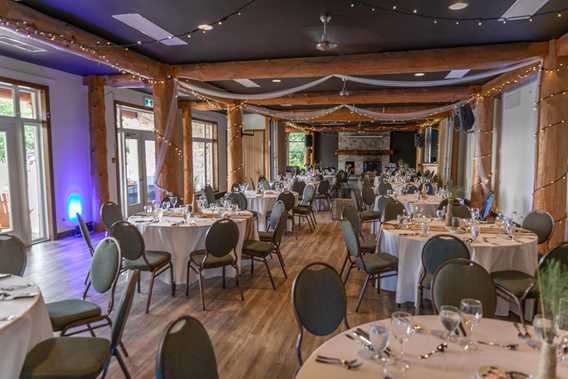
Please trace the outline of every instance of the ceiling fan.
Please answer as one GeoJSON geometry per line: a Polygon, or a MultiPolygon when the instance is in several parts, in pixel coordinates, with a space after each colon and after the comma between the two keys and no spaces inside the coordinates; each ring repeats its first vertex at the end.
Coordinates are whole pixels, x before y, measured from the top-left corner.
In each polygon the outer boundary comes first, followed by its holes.
{"type": "Polygon", "coordinates": [[[323,30],[321,34],[320,38],[316,45],[316,48],[321,51],[327,51],[332,50],[338,47],[338,44],[328,39],[327,30],[327,26],[331,21],[331,15],[325,14],[320,16],[320,20],[323,25],[323,30]]]}

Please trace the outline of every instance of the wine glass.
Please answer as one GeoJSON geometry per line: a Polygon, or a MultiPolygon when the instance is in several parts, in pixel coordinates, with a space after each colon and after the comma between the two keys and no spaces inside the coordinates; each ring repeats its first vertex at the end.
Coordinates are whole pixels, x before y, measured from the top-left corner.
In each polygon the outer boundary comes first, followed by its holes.
{"type": "Polygon", "coordinates": [[[447,333],[446,336],[446,342],[449,342],[450,338],[456,330],[462,319],[459,309],[457,307],[449,305],[444,305],[440,307],[439,317],[440,315],[440,320],[447,333]]]}
{"type": "Polygon", "coordinates": [[[470,227],[470,232],[472,240],[473,241],[474,241],[478,238],[480,233],[480,229],[478,225],[476,223],[472,223],[470,227]]]}
{"type": "Polygon", "coordinates": [[[171,201],[172,208],[177,208],[178,202],[178,197],[176,196],[171,196],[170,199],[170,203],[171,201]]]}
{"type": "Polygon", "coordinates": [[[400,346],[400,350],[399,359],[404,369],[409,367],[409,363],[405,360],[404,351],[404,343],[408,341],[415,333],[415,331],[412,320],[412,316],[410,313],[399,311],[391,313],[391,330],[394,338],[399,342],[400,346]]]}
{"type": "Polygon", "coordinates": [[[472,338],[473,331],[475,327],[479,325],[483,316],[483,309],[481,301],[475,299],[468,298],[460,300],[460,309],[465,326],[468,331],[468,334],[466,344],[464,348],[466,350],[475,350],[476,346],[472,338]]]}
{"type": "Polygon", "coordinates": [[[374,354],[375,352],[374,358],[375,360],[385,362],[386,357],[383,353],[387,347],[389,342],[390,337],[388,328],[381,325],[373,325],[370,330],[370,338],[373,348],[374,354]]]}

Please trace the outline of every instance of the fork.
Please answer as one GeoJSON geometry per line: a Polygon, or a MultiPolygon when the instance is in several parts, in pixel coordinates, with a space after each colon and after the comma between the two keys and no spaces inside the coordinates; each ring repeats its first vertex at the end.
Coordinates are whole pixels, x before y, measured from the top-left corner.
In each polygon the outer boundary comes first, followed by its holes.
{"type": "Polygon", "coordinates": [[[523,333],[518,323],[514,322],[513,323],[513,324],[515,328],[518,332],[517,336],[522,339],[529,338],[531,338],[531,336],[527,329],[525,325],[525,332],[523,333]]]}
{"type": "Polygon", "coordinates": [[[316,357],[316,361],[320,363],[333,364],[337,364],[341,365],[349,370],[357,368],[361,366],[363,362],[359,362],[357,359],[349,360],[340,359],[338,358],[325,356],[321,355],[317,355],[316,357]]]}

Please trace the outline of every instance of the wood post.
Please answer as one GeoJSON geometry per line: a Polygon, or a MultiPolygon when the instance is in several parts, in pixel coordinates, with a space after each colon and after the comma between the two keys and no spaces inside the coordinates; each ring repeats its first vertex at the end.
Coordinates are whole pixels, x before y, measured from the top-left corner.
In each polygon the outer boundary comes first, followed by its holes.
{"type": "MultiPolygon", "coordinates": [[[[545,97],[551,94],[568,90],[568,72],[561,70],[557,71],[546,71],[542,73],[540,88],[540,98],[546,97],[539,103],[539,125],[537,131],[537,155],[535,183],[535,188],[533,196],[533,208],[548,211],[555,220],[555,227],[549,243],[543,250],[548,251],[565,239],[566,219],[567,206],[566,202],[567,190],[568,152],[568,129],[565,125],[564,120],[568,120],[568,107],[563,96],[545,97]]],[[[554,60],[545,59],[545,69],[555,69],[561,62],[565,67],[568,63],[568,58],[558,58],[554,60]]]]}
{"type": "Polygon", "coordinates": [[[238,184],[243,182],[243,163],[242,140],[242,109],[240,105],[228,105],[227,130],[227,170],[228,176],[227,185],[227,189],[229,192],[234,184],[238,184]]]}
{"type": "Polygon", "coordinates": [[[192,139],[192,102],[184,101],[179,103],[182,110],[183,149],[183,198],[185,204],[192,204],[194,192],[193,183],[193,162],[192,139]]]}
{"type": "MultiPolygon", "coordinates": [[[[178,174],[179,160],[175,148],[178,144],[177,127],[174,126],[170,137],[166,136],[166,130],[171,106],[178,108],[175,102],[174,84],[173,79],[168,79],[162,82],[159,82],[153,85],[154,114],[155,124],[155,129],[157,133],[156,144],[156,158],[158,163],[160,159],[159,155],[163,144],[168,145],[163,165],[158,175],[158,185],[164,189],[175,194],[179,194],[178,174]],[[169,139],[167,141],[161,138],[160,135],[169,139]]],[[[169,122],[176,122],[175,119],[177,112],[173,112],[170,117],[175,118],[169,122]]],[[[163,192],[160,197],[163,197],[163,192]]]]}
{"type": "Polygon", "coordinates": [[[91,176],[94,182],[94,198],[93,221],[95,224],[95,230],[99,231],[103,231],[103,226],[99,219],[100,215],[99,211],[101,204],[110,200],[108,178],[106,133],[104,86],[105,82],[104,77],[98,76],[87,77],[90,135],[91,176]]]}
{"type": "Polygon", "coordinates": [[[424,157],[424,148],[422,147],[416,147],[416,170],[417,172],[421,172],[422,170],[422,165],[424,157]]]}
{"type": "Polygon", "coordinates": [[[476,146],[473,159],[473,176],[471,198],[472,206],[480,208],[482,206],[487,194],[491,191],[492,171],[492,158],[494,98],[493,96],[482,96],[477,99],[476,108],[476,120],[477,126],[475,129],[475,144],[476,146]]]}
{"type": "Polygon", "coordinates": [[[286,171],[287,164],[288,158],[287,139],[287,135],[286,128],[284,123],[279,121],[277,131],[277,141],[278,145],[277,149],[278,153],[278,175],[285,175],[286,171]]]}

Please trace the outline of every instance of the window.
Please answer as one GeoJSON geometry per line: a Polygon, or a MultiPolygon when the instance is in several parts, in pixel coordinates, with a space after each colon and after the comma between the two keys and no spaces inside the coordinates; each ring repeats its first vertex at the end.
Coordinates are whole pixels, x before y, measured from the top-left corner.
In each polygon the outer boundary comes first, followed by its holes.
{"type": "Polygon", "coordinates": [[[289,133],[287,141],[288,147],[288,157],[287,162],[288,166],[304,167],[304,159],[305,137],[305,133],[289,133]]]}
{"type": "Polygon", "coordinates": [[[218,132],[216,123],[198,120],[192,120],[193,177],[193,183],[196,191],[202,190],[206,185],[210,185],[213,189],[218,190],[218,149],[217,142],[218,132]]]}

